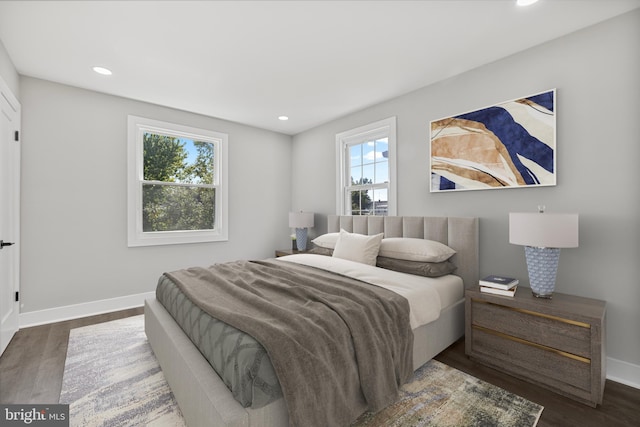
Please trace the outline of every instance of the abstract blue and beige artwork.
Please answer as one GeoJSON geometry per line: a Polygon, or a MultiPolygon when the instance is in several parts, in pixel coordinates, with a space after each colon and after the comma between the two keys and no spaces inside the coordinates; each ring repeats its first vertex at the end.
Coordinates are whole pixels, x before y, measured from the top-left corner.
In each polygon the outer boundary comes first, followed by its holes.
{"type": "Polygon", "coordinates": [[[430,148],[431,192],[547,186],[556,185],[556,136],[555,89],[523,98],[505,102],[486,108],[431,122],[430,148]]]}

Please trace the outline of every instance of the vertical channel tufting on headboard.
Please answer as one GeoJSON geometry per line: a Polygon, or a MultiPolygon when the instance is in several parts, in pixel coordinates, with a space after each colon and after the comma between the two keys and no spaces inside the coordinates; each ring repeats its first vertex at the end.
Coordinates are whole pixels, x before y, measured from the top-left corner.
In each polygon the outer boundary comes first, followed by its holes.
{"type": "Polygon", "coordinates": [[[457,267],[455,274],[463,278],[465,287],[469,287],[477,285],[479,278],[479,219],[474,217],[436,217],[394,216],[348,216],[328,215],[328,232],[337,232],[343,229],[349,232],[368,235],[383,233],[385,238],[394,237],[420,238],[438,241],[445,244],[457,251],[452,260],[457,267]]]}
{"type": "Polygon", "coordinates": [[[448,224],[448,246],[457,251],[452,261],[459,267],[455,274],[463,278],[464,282],[465,288],[476,286],[479,280],[479,218],[472,218],[449,217],[448,224]]]}

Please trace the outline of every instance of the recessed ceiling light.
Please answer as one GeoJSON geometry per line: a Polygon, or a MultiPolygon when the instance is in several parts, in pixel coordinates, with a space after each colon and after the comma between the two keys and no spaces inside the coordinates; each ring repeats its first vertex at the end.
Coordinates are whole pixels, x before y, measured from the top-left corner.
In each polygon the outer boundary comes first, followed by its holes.
{"type": "Polygon", "coordinates": [[[103,75],[112,75],[112,71],[106,68],[98,66],[94,66],[93,69],[96,73],[103,75]]]}
{"type": "Polygon", "coordinates": [[[528,6],[533,4],[537,2],[539,0],[517,0],[517,5],[520,6],[528,6]]]}
{"type": "Polygon", "coordinates": [[[290,119],[289,118],[288,116],[281,115],[283,116],[279,116],[278,119],[282,121],[286,121],[290,119]]]}

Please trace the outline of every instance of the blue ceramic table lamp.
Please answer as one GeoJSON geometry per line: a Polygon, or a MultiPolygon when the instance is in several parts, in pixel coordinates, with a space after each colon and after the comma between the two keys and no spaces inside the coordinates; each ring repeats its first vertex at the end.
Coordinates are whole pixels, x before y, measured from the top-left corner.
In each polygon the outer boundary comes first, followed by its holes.
{"type": "Polygon", "coordinates": [[[578,214],[554,214],[544,213],[544,207],[540,206],[538,213],[509,213],[509,243],[524,246],[531,289],[534,296],[542,298],[551,298],[555,288],[557,268],[559,260],[560,248],[571,248],[578,247],[578,214]]]}
{"type": "Polygon", "coordinates": [[[298,251],[305,251],[307,243],[307,228],[314,226],[314,214],[310,212],[289,212],[289,227],[296,229],[296,243],[298,251]]]}

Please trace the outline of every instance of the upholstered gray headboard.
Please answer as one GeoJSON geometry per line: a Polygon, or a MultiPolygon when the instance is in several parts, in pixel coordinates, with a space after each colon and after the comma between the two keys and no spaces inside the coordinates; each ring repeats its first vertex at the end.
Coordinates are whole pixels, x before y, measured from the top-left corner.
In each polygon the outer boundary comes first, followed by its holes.
{"type": "Polygon", "coordinates": [[[384,233],[384,237],[396,237],[419,238],[438,241],[447,245],[457,252],[451,260],[458,267],[454,274],[462,277],[466,288],[477,285],[479,278],[479,219],[474,217],[424,217],[402,216],[348,216],[328,215],[328,232],[337,232],[343,229],[349,232],[367,235],[372,235],[384,233]]]}

